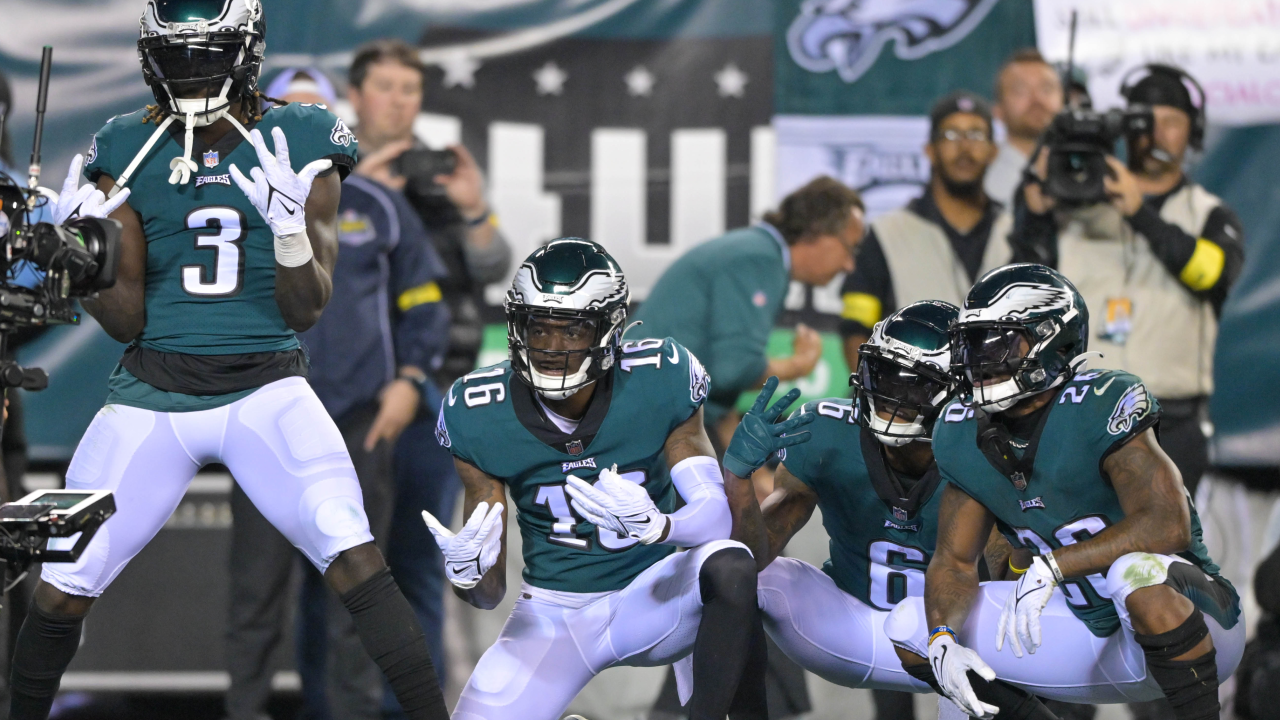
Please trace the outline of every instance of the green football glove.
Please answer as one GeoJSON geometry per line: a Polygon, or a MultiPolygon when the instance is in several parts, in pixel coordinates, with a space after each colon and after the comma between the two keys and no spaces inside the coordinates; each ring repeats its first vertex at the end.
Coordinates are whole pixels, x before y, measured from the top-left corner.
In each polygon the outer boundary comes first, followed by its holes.
{"type": "Polygon", "coordinates": [[[753,472],[764,464],[772,454],[782,449],[808,441],[811,434],[807,431],[796,434],[787,434],[815,420],[811,413],[801,413],[781,423],[774,423],[801,394],[800,389],[793,389],[766,410],[768,404],[778,385],[778,378],[771,376],[765,383],[750,411],[743,417],[728,446],[722,464],[725,469],[742,478],[749,478],[753,472]]]}

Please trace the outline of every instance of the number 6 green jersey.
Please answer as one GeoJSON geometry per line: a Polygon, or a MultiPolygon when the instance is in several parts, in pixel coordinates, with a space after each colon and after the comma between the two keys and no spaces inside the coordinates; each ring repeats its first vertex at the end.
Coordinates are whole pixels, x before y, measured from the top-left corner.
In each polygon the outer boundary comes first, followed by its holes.
{"type": "MultiPolygon", "coordinates": [[[[175,121],[134,170],[126,186],[133,190],[127,203],[139,214],[147,244],[145,292],[146,323],[137,343],[152,350],[193,355],[228,355],[289,350],[299,346],[294,333],[284,322],[275,300],[275,237],[264,219],[231,179],[229,167],[233,164],[248,178],[251,169],[260,165],[253,146],[235,128],[210,147],[196,138],[191,159],[200,167],[187,184],[169,185],[170,160],[182,154],[185,128],[175,121]]],[[[288,139],[291,164],[296,172],[315,159],[330,158],[343,179],[353,166],[358,145],[344,123],[322,106],[291,104],[266,110],[261,121],[245,127],[261,131],[268,147],[274,151],[271,129],[280,126],[288,139]]],[[[157,125],[141,123],[146,110],[112,118],[95,136],[86,160],[85,176],[95,183],[102,174],[119,179],[155,131],[157,125]]]]}
{"type": "MultiPolygon", "coordinates": [[[[934,428],[933,445],[936,460],[943,476],[987,508],[996,518],[998,528],[1015,547],[1022,546],[1041,554],[1089,539],[1125,518],[1118,496],[1102,468],[1107,456],[1158,422],[1160,406],[1137,377],[1121,371],[1100,370],[1080,373],[1059,389],[1047,409],[1038,438],[1019,439],[1010,444],[1015,453],[1034,453],[1030,473],[1008,478],[997,469],[977,445],[980,419],[972,408],[959,402],[948,406],[934,428]]],[[[1119,628],[1119,620],[1101,574],[1067,580],[1062,588],[1072,612],[1098,637],[1109,636],[1119,628]]],[[[1203,544],[1201,523],[1193,504],[1190,508],[1192,537],[1190,548],[1177,554],[1212,576],[1219,572],[1203,544]]],[[[1217,618],[1226,627],[1234,626],[1235,618],[1217,618]]]]}
{"type": "Polygon", "coordinates": [[[806,404],[800,411],[816,415],[816,420],[804,429],[812,433],[810,441],[785,449],[783,466],[815,492],[829,539],[830,558],[822,569],[844,591],[870,606],[887,612],[908,596],[923,596],[924,573],[935,548],[941,478],[934,466],[903,497],[888,468],[878,440],[857,423],[851,399],[830,398],[806,404]]]}
{"type": "Polygon", "coordinates": [[[437,440],[457,457],[505,483],[514,507],[523,542],[524,579],[532,585],[550,590],[583,593],[622,589],[647,568],[676,550],[668,544],[645,545],[588,523],[573,510],[565,489],[569,474],[590,481],[603,469],[616,465],[622,477],[643,486],[662,513],[674,512],[677,497],[665,459],[664,446],[671,432],[696,412],[707,396],[709,382],[703,368],[693,355],[669,338],[623,342],[618,364],[597,382],[588,410],[573,434],[565,434],[549,420],[530,387],[513,375],[509,361],[476,371],[456,381],[444,399],[437,427],[437,440]]]}

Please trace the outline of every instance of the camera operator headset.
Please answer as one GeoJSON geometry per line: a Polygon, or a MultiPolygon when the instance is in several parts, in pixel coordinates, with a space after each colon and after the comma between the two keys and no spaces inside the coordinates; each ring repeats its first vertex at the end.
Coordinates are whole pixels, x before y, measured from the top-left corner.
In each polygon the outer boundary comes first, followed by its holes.
{"type": "Polygon", "coordinates": [[[1108,154],[1103,187],[1110,202],[1067,208],[1044,191],[1048,153],[1038,155],[1022,193],[1026,211],[1019,213],[1012,238],[1016,260],[1049,261],[1075,284],[1098,319],[1090,346],[1104,355],[1094,366],[1123,369],[1141,376],[1164,407],[1161,440],[1192,494],[1208,463],[1207,443],[1201,425],[1213,387],[1213,355],[1222,305],[1244,262],[1243,229],[1235,214],[1218,198],[1187,178],[1182,168],[1188,149],[1202,150],[1206,126],[1205,95],[1199,84],[1187,72],[1169,65],[1149,63],[1125,74],[1120,91],[1127,103],[1126,113],[1151,113],[1144,131],[1127,131],[1128,164],[1108,154]]]}

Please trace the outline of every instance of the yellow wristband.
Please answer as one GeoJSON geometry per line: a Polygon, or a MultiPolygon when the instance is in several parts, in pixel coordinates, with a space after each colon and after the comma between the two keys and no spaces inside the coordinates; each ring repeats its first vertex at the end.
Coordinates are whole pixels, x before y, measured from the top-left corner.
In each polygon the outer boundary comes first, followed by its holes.
{"type": "Polygon", "coordinates": [[[1008,564],[1011,571],[1016,575],[1020,575],[1024,574],[1030,568],[1022,568],[1020,569],[1013,565],[1012,558],[1009,558],[1008,564]]]}

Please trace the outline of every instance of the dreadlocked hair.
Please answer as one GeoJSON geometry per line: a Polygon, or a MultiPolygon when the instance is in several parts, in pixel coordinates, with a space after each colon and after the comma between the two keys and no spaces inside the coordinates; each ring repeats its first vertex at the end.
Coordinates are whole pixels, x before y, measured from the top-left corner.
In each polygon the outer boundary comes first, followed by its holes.
{"type": "Polygon", "coordinates": [[[164,119],[168,115],[168,111],[159,105],[148,105],[144,108],[148,111],[142,120],[142,124],[146,124],[150,122],[155,122],[158,126],[164,119]]]}
{"type": "MultiPolygon", "coordinates": [[[[288,101],[283,101],[266,95],[260,90],[255,89],[253,93],[253,97],[261,101],[269,102],[276,106],[284,106],[288,104],[288,101]]],[[[261,102],[257,103],[259,109],[254,118],[255,122],[261,121],[262,117],[261,102]]]]}

